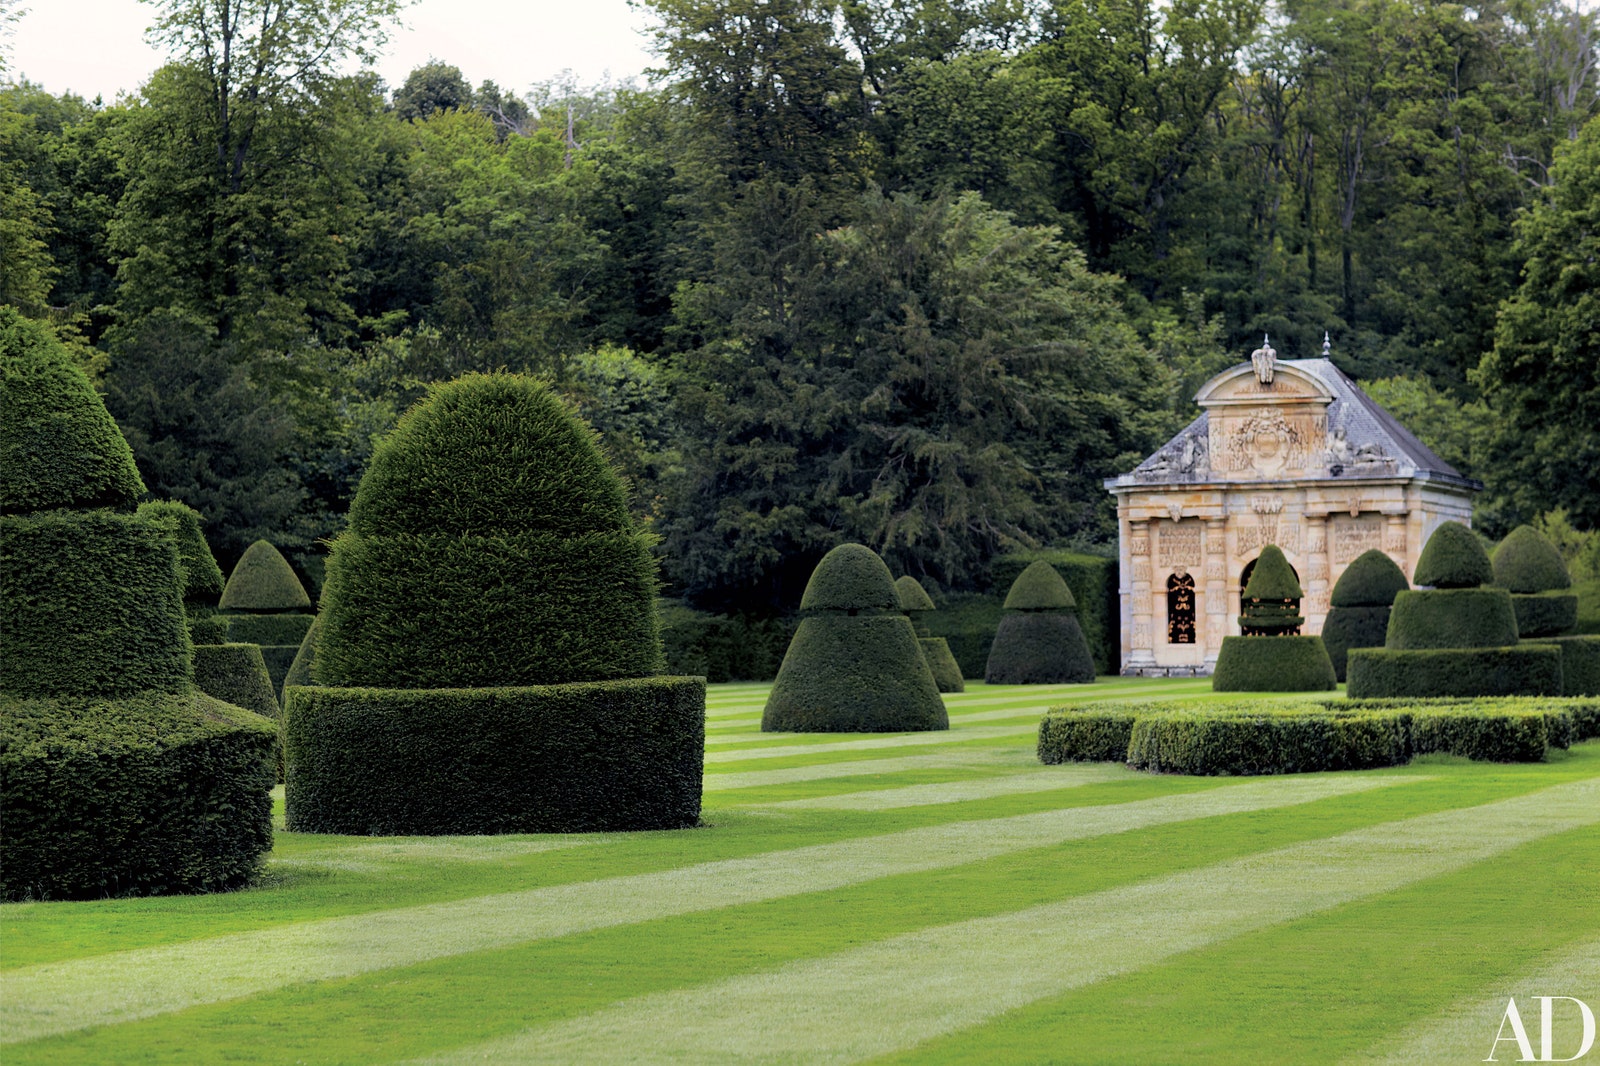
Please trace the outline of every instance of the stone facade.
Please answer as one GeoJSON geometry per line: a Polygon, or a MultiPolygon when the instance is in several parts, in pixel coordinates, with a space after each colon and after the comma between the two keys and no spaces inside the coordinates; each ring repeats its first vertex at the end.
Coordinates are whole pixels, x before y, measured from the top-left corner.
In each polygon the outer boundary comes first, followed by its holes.
{"type": "Polygon", "coordinates": [[[1121,668],[1124,675],[1187,676],[1210,674],[1224,636],[1239,634],[1240,595],[1248,570],[1266,543],[1277,544],[1296,571],[1304,591],[1305,633],[1320,633],[1331,588],[1350,561],[1369,548],[1383,549],[1409,577],[1426,538],[1443,520],[1470,522],[1471,498],[1483,486],[1452,469],[1380,408],[1328,359],[1279,361],[1266,344],[1246,362],[1212,378],[1195,396],[1203,414],[1139,467],[1105,483],[1118,500],[1120,552],[1121,668]]]}

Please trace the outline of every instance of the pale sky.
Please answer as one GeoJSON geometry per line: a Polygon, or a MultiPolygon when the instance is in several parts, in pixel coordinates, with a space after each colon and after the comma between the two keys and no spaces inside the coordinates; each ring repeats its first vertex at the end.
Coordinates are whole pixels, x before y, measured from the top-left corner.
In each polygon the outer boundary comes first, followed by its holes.
{"type": "MultiPolygon", "coordinates": [[[[519,94],[570,69],[581,86],[639,76],[652,61],[643,29],[649,24],[649,13],[630,8],[626,0],[419,0],[402,15],[405,28],[393,32],[378,70],[391,89],[400,84],[410,70],[433,57],[458,67],[474,86],[487,79],[519,94]]],[[[110,103],[121,92],[134,90],[166,57],[145,43],[143,30],[152,22],[157,8],[134,0],[21,0],[26,10],[10,41],[9,78],[28,78],[56,95],[69,90],[90,99],[98,94],[110,103]]]]}

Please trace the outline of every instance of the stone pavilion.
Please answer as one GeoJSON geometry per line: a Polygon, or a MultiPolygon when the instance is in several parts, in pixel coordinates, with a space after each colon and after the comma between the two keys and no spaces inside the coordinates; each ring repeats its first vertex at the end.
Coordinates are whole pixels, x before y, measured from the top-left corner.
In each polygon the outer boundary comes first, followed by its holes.
{"type": "Polygon", "coordinates": [[[1268,342],[1243,363],[1210,379],[1194,397],[1202,412],[1192,423],[1132,471],[1104,482],[1118,502],[1120,558],[1121,672],[1126,675],[1185,676],[1211,673],[1224,636],[1238,634],[1242,589],[1264,544],[1279,545],[1302,583],[1305,634],[1320,634],[1333,584],[1351,561],[1369,548],[1380,548],[1410,577],[1425,540],[1443,520],[1469,523],[1472,497],[1483,485],[1455,471],[1359,389],[1329,358],[1326,340],[1321,359],[1279,360],[1268,342]]]}

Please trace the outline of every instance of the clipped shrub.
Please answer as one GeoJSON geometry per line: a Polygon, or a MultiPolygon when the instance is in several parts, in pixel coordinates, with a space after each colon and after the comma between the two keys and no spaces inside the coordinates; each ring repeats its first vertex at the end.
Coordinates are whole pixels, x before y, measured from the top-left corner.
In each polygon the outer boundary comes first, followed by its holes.
{"type": "Polygon", "coordinates": [[[228,639],[229,624],[226,616],[214,614],[191,616],[188,625],[191,643],[195,645],[210,645],[226,643],[228,639]]]}
{"type": "Polygon", "coordinates": [[[1529,643],[1556,647],[1561,655],[1562,694],[1569,697],[1600,696],[1600,636],[1588,635],[1579,635],[1553,638],[1537,638],[1529,643]]]}
{"type": "Polygon", "coordinates": [[[1324,622],[1321,637],[1338,681],[1345,682],[1348,650],[1360,647],[1382,647],[1385,641],[1391,610],[1389,606],[1347,606],[1332,608],[1324,622]]]}
{"type": "Polygon", "coordinates": [[[228,641],[266,645],[288,645],[297,649],[312,625],[316,616],[311,614],[238,614],[219,616],[226,620],[228,641]]]}
{"type": "Polygon", "coordinates": [[[1040,560],[1029,565],[1015,580],[1005,602],[1007,613],[1000,619],[985,669],[985,680],[992,684],[1091,683],[1095,678],[1094,663],[1075,611],[1075,601],[1069,588],[1050,564],[1040,560]]]}
{"type": "Polygon", "coordinates": [[[1557,636],[1571,631],[1576,627],[1578,618],[1578,596],[1558,593],[1512,594],[1511,600],[1518,633],[1522,638],[1557,636]]]}
{"type": "Polygon", "coordinates": [[[1136,711],[1118,705],[1100,706],[1090,705],[1085,707],[1053,708],[1041,720],[1037,747],[1038,759],[1045,764],[1093,761],[1126,761],[1132,728],[1139,715],[1136,711]]]}
{"type": "MultiPolygon", "coordinates": [[[[917,616],[923,612],[930,612],[935,609],[935,605],[925,589],[917,579],[908,574],[896,579],[895,586],[901,611],[911,616],[915,628],[920,620],[917,616]]],[[[920,636],[924,630],[918,629],[920,636]]]]}
{"type": "MultiPolygon", "coordinates": [[[[1505,762],[1537,762],[1545,758],[1551,737],[1546,713],[1535,709],[1499,712],[1469,709],[1419,710],[1412,715],[1412,743],[1415,754],[1445,753],[1482,761],[1505,762]]],[[[1570,728],[1570,717],[1565,720],[1570,728]]]]}
{"type": "Polygon", "coordinates": [[[1252,775],[1362,769],[1403,764],[1410,759],[1409,734],[1402,714],[1350,714],[1308,709],[1295,713],[1251,713],[1243,708],[1226,711],[1182,711],[1142,716],[1133,724],[1126,759],[1132,768],[1158,772],[1203,775],[1252,775]]]}
{"type": "Polygon", "coordinates": [[[798,621],[797,617],[762,618],[737,615],[720,615],[697,610],[676,601],[664,600],[658,604],[666,672],[677,675],[702,675],[711,683],[734,681],[769,681],[775,678],[798,621]]]}
{"type": "Polygon", "coordinates": [[[1390,607],[1398,593],[1410,587],[1401,568],[1387,555],[1378,549],[1370,549],[1355,558],[1346,568],[1336,582],[1330,596],[1331,607],[1390,607]]]}
{"type": "Polygon", "coordinates": [[[918,642],[937,689],[940,693],[965,691],[963,673],[944,637],[918,637],[918,642]]]}
{"type": "Polygon", "coordinates": [[[1515,594],[1525,594],[1564,590],[1571,587],[1571,576],[1559,552],[1543,533],[1528,524],[1515,528],[1497,547],[1492,558],[1493,582],[1515,594]]]}
{"type": "Polygon", "coordinates": [[[1386,648],[1398,650],[1453,648],[1457,649],[1501,647],[1515,644],[1517,640],[1517,623],[1510,595],[1505,590],[1488,588],[1464,588],[1435,590],[1412,590],[1398,594],[1392,609],[1385,644],[1386,648]]]}
{"type": "Polygon", "coordinates": [[[144,490],[129,447],[89,380],[47,325],[24,318],[14,307],[0,306],[0,471],[0,515],[63,509],[133,511],[144,490]]]}
{"type": "Polygon", "coordinates": [[[270,718],[278,718],[280,707],[259,646],[247,643],[230,643],[217,645],[195,645],[194,650],[194,684],[203,693],[270,718]]]}
{"type": "Polygon", "coordinates": [[[1475,534],[1461,523],[1446,520],[1431,534],[1418,560],[1413,576],[1415,585],[1443,589],[1475,588],[1493,581],[1493,568],[1488,556],[1475,534]]]}
{"type": "Polygon", "coordinates": [[[999,623],[1004,614],[1001,597],[978,594],[952,594],[942,597],[942,608],[925,618],[930,635],[945,639],[964,677],[982,677],[986,670],[987,661],[999,623]]]}
{"type": "Polygon", "coordinates": [[[1542,643],[1503,647],[1407,650],[1384,648],[1362,648],[1349,651],[1347,694],[1353,699],[1395,697],[1452,697],[1562,694],[1561,651],[1542,643]]]}
{"type": "MultiPolygon", "coordinates": [[[[1120,637],[1119,562],[1114,556],[1089,555],[1057,549],[1043,549],[1002,554],[991,560],[992,589],[1007,591],[1026,567],[1039,560],[1050,564],[1069,586],[1077,606],[1077,615],[1099,674],[1114,673],[1120,664],[1120,637]]],[[[998,623],[998,614],[984,625],[964,625],[958,598],[948,596],[933,627],[934,635],[946,636],[966,676],[982,676],[991,640],[998,623]]],[[[994,596],[993,610],[998,611],[1000,596],[994,596]]]]}
{"type": "Polygon", "coordinates": [[[297,831],[357,834],[465,834],[673,829],[696,825],[701,807],[705,684],[701,678],[654,677],[547,686],[412,690],[300,687],[290,690],[285,723],[287,826],[297,831]]]}
{"type": "Polygon", "coordinates": [[[320,616],[316,616],[296,652],[279,688],[280,702],[283,706],[287,706],[287,688],[293,685],[312,685],[312,666],[316,653],[316,645],[320,632],[320,616]]]}
{"type": "Polygon", "coordinates": [[[181,502],[168,500],[141,503],[137,508],[138,514],[166,521],[175,535],[179,566],[183,581],[183,597],[191,622],[199,611],[209,612],[209,605],[215,602],[224,589],[223,574],[203,534],[203,518],[199,512],[181,502]]]}
{"type": "Polygon", "coordinates": [[[1269,692],[1276,691],[1318,691],[1335,689],[1337,683],[1335,669],[1321,637],[1301,635],[1286,636],[1225,636],[1220,650],[1212,678],[1213,691],[1269,692]]]}
{"type": "Polygon", "coordinates": [[[1298,635],[1304,620],[1298,610],[1303,593],[1299,583],[1281,550],[1275,545],[1267,544],[1252,567],[1252,574],[1243,591],[1244,605],[1243,613],[1238,619],[1244,636],[1275,636],[1298,635]]]}
{"type": "Polygon", "coordinates": [[[432,388],[377,446],[328,561],[310,673],[316,685],[286,689],[287,787],[292,825],[314,831],[439,833],[675,828],[698,821],[703,750],[704,679],[652,677],[662,667],[651,538],[637,529],[626,508],[622,483],[600,454],[593,434],[548,388],[522,375],[472,374],[432,388]]]}
{"type": "Polygon", "coordinates": [[[311,608],[311,601],[299,579],[285,558],[271,543],[265,540],[257,540],[248,547],[231,574],[221,596],[219,606],[224,612],[245,611],[301,611],[311,608]]]}
{"type": "Polygon", "coordinates": [[[948,716],[910,621],[900,612],[898,594],[888,568],[874,552],[861,545],[847,544],[831,549],[816,566],[802,598],[802,611],[810,612],[800,622],[765,704],[761,730],[795,732],[892,732],[948,729],[948,716]]]}

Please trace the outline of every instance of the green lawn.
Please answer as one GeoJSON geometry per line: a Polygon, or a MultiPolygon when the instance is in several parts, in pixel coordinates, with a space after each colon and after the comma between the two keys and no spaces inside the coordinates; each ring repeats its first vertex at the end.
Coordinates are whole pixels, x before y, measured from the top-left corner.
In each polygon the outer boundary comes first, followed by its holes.
{"type": "MultiPolygon", "coordinates": [[[[1600,1010],[1600,745],[1588,741],[1544,764],[1505,766],[1432,758],[1392,770],[1255,779],[1151,777],[1108,764],[1042,767],[1033,756],[1034,727],[1044,708],[1072,700],[1207,693],[1207,680],[1031,688],[981,686],[948,696],[951,732],[889,736],[760,735],[764,685],[719,685],[710,690],[704,828],[676,833],[475,838],[348,838],[279,833],[265,882],[253,891],[212,896],[0,907],[0,1059],[6,1063],[675,1062],[1475,1062],[1486,1058],[1507,996],[1574,995],[1600,1010]]],[[[1558,1058],[1576,1050],[1576,1025],[1554,1033],[1558,1058]]],[[[1537,1003],[1523,1006],[1537,1045],[1537,1003]]]]}

